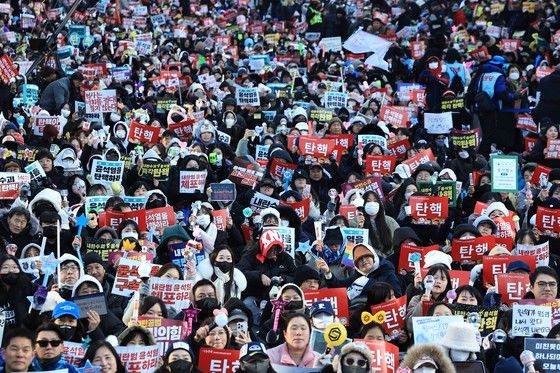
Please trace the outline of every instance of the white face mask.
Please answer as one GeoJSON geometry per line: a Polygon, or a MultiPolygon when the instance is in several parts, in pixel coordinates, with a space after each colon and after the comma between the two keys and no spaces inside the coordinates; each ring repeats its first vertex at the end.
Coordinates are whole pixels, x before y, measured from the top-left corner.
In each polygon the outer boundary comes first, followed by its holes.
{"type": "Polygon", "coordinates": [[[67,118],[70,114],[70,110],[62,109],[61,111],[61,115],[65,118],[67,118]]]}
{"type": "Polygon", "coordinates": [[[123,239],[127,238],[131,238],[138,239],[138,233],[134,231],[130,231],[124,232],[124,230],[121,234],[121,238],[123,239]]]}
{"type": "Polygon", "coordinates": [[[235,123],[235,119],[233,118],[227,118],[226,117],[225,122],[227,128],[231,128],[235,123]]]}
{"type": "Polygon", "coordinates": [[[121,129],[122,130],[117,130],[116,132],[116,136],[119,138],[125,138],[126,135],[126,131],[121,129]]]}
{"type": "Polygon", "coordinates": [[[112,122],[116,122],[120,121],[121,117],[118,113],[111,113],[110,116],[110,118],[112,122]]]}
{"type": "Polygon", "coordinates": [[[203,215],[198,215],[196,219],[198,225],[204,228],[208,226],[210,223],[210,216],[206,214],[201,214],[203,215]]]}
{"type": "Polygon", "coordinates": [[[380,206],[378,202],[372,202],[374,201],[370,202],[367,202],[364,206],[365,211],[368,215],[372,216],[377,214],[379,212],[380,206]]]}
{"type": "Polygon", "coordinates": [[[463,159],[467,159],[469,157],[469,153],[466,151],[463,150],[458,152],[459,157],[463,159]]]}
{"type": "Polygon", "coordinates": [[[406,191],[405,196],[406,201],[408,201],[410,197],[411,197],[414,192],[407,192],[406,191]]]}
{"type": "Polygon", "coordinates": [[[436,62],[430,62],[428,65],[429,69],[434,70],[438,68],[438,63],[436,62]]]}
{"type": "Polygon", "coordinates": [[[414,369],[413,372],[416,373],[435,373],[436,371],[436,369],[432,367],[419,367],[421,368],[414,369]]]}
{"type": "Polygon", "coordinates": [[[285,227],[289,227],[290,224],[288,220],[286,220],[282,219],[280,223],[280,226],[285,227]]]}
{"type": "Polygon", "coordinates": [[[468,351],[463,351],[451,349],[450,352],[450,356],[452,361],[457,362],[467,361],[470,355],[470,352],[468,351]]]}
{"type": "Polygon", "coordinates": [[[513,72],[509,74],[509,78],[512,80],[518,80],[520,76],[519,72],[513,72]]]}

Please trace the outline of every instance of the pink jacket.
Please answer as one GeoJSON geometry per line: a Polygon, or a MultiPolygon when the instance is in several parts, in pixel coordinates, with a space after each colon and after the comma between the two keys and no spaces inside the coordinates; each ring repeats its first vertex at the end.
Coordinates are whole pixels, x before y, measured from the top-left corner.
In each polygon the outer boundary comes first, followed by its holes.
{"type": "Polygon", "coordinates": [[[266,351],[268,355],[271,363],[275,364],[279,364],[285,366],[299,367],[306,368],[314,368],[317,361],[320,355],[314,351],[308,346],[305,352],[301,362],[298,366],[289,355],[286,343],[284,343],[276,347],[266,351]]]}

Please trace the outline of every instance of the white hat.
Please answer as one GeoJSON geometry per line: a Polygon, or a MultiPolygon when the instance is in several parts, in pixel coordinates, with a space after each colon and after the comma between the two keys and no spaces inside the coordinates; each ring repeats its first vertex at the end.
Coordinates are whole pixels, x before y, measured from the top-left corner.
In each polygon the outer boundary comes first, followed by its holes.
{"type": "Polygon", "coordinates": [[[295,127],[297,129],[300,131],[309,131],[309,128],[308,123],[304,122],[300,122],[296,124],[295,127]]]}
{"type": "Polygon", "coordinates": [[[487,215],[490,216],[492,212],[497,210],[502,212],[505,216],[509,216],[509,212],[505,205],[501,202],[494,202],[490,204],[487,209],[486,212],[487,215]]]}
{"type": "Polygon", "coordinates": [[[457,177],[455,173],[452,169],[448,168],[443,168],[439,173],[440,178],[443,175],[447,174],[453,181],[457,181],[457,177]]]}
{"type": "Polygon", "coordinates": [[[477,331],[473,326],[465,322],[457,322],[449,325],[443,341],[440,343],[446,348],[455,350],[466,351],[476,353],[480,352],[480,346],[477,342],[477,331]]]}
{"type": "Polygon", "coordinates": [[[280,221],[280,215],[279,211],[274,208],[270,207],[269,208],[263,209],[259,214],[262,220],[263,219],[264,221],[264,217],[268,215],[272,215],[275,216],[278,221],[280,221]]]}
{"type": "Polygon", "coordinates": [[[451,269],[452,257],[444,252],[436,250],[434,250],[427,253],[424,258],[424,268],[429,268],[437,264],[445,265],[449,269],[451,269]]]}

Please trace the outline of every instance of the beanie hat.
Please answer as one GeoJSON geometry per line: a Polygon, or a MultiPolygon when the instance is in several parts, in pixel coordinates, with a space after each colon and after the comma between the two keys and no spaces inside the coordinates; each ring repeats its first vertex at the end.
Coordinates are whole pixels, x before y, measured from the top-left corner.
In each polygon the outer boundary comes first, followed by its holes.
{"type": "Polygon", "coordinates": [[[453,323],[449,325],[446,333],[441,344],[446,348],[455,350],[466,351],[476,353],[480,352],[480,346],[477,342],[477,331],[473,326],[464,322],[459,322],[457,323],[453,323]]]}
{"type": "Polygon", "coordinates": [[[501,211],[505,216],[509,216],[509,212],[506,207],[502,202],[492,202],[488,207],[486,213],[489,217],[493,211],[501,211]]]}
{"type": "Polygon", "coordinates": [[[558,180],[560,180],[560,168],[553,168],[548,175],[548,181],[551,182],[558,180]]]}
{"type": "Polygon", "coordinates": [[[444,252],[436,250],[434,250],[427,253],[424,258],[424,268],[429,268],[437,264],[441,264],[445,266],[449,269],[451,269],[452,257],[444,252]]]}
{"type": "Polygon", "coordinates": [[[327,227],[324,238],[323,239],[323,243],[328,244],[326,245],[337,244],[342,244],[343,242],[343,238],[341,230],[339,226],[334,226],[336,227],[327,227]]]}
{"type": "Polygon", "coordinates": [[[472,234],[476,237],[480,237],[481,235],[475,225],[471,224],[460,224],[456,226],[456,227],[453,234],[453,238],[456,239],[460,238],[463,234],[467,233],[471,233],[472,234]]]}
{"type": "Polygon", "coordinates": [[[90,264],[97,263],[101,265],[105,268],[105,264],[100,254],[96,252],[90,251],[85,254],[83,259],[84,261],[84,266],[86,267],[90,264]]]}
{"type": "Polygon", "coordinates": [[[313,268],[307,265],[302,265],[297,268],[294,273],[294,283],[299,286],[301,286],[303,282],[307,280],[312,279],[319,281],[320,281],[320,274],[313,268]]]}

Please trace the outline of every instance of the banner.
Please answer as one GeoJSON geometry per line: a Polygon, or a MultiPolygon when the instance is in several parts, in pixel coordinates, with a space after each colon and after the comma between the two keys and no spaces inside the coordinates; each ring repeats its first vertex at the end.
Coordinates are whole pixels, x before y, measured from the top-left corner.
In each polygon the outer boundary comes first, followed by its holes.
{"type": "Polygon", "coordinates": [[[524,349],[527,350],[532,351],[536,360],[540,363],[539,370],[540,373],[556,373],[560,368],[560,340],[550,338],[524,338],[524,349]]]}
{"type": "Polygon", "coordinates": [[[429,316],[413,317],[412,319],[414,334],[414,344],[431,343],[441,343],[447,331],[448,326],[453,323],[463,323],[463,315],[454,315],[452,316],[429,316]]]}
{"type": "Polygon", "coordinates": [[[407,296],[404,295],[399,298],[394,299],[390,301],[371,306],[370,309],[371,314],[374,315],[380,311],[385,311],[385,318],[383,326],[388,336],[393,340],[398,338],[399,334],[405,327],[405,320],[407,304],[407,296]]]}
{"type": "Polygon", "coordinates": [[[291,203],[286,201],[280,200],[280,205],[287,206],[291,207],[296,213],[302,222],[304,222],[308,218],[311,200],[311,197],[307,197],[302,200],[303,201],[295,202],[291,203]]]}
{"type": "Polygon", "coordinates": [[[85,91],[85,109],[87,114],[96,113],[117,112],[117,103],[116,90],[112,89],[111,90],[85,91]]]}
{"type": "Polygon", "coordinates": [[[507,266],[512,262],[518,260],[524,261],[525,263],[529,265],[531,271],[534,271],[536,267],[536,257],[525,256],[509,255],[507,256],[483,256],[482,260],[483,266],[483,279],[484,285],[489,284],[495,285],[495,275],[506,273],[507,266]]]}
{"type": "Polygon", "coordinates": [[[109,253],[114,252],[119,250],[121,239],[98,239],[100,238],[87,237],[85,241],[85,246],[87,253],[92,251],[97,253],[101,256],[104,261],[107,261],[109,257],[109,253]]]}
{"type": "Polygon", "coordinates": [[[307,308],[310,308],[313,303],[320,301],[329,301],[331,304],[335,314],[339,318],[340,322],[347,326],[349,325],[349,307],[347,293],[347,288],[323,288],[318,290],[310,290],[304,291],[305,304],[307,308]]]}
{"type": "Polygon", "coordinates": [[[189,306],[190,302],[190,295],[193,283],[192,281],[186,280],[177,280],[159,277],[151,277],[148,282],[150,289],[150,295],[155,296],[162,300],[168,307],[172,307],[179,311],[189,306]]]}
{"type": "Polygon", "coordinates": [[[26,173],[0,172],[0,200],[14,200],[19,197],[20,189],[23,184],[29,184],[31,179],[30,174],[26,173]]]}
{"type": "Polygon", "coordinates": [[[396,164],[397,157],[392,155],[383,155],[379,156],[375,155],[367,155],[366,158],[365,172],[367,176],[368,175],[376,173],[383,175],[390,175],[394,171],[396,164]]]}
{"type": "Polygon", "coordinates": [[[413,255],[417,253],[421,255],[420,264],[420,268],[423,268],[424,264],[424,259],[427,253],[431,251],[439,251],[439,245],[434,245],[423,247],[419,246],[415,246],[408,244],[401,244],[399,257],[399,261],[398,270],[404,269],[407,271],[415,271],[414,262],[412,259],[416,255],[413,255]]]}
{"type": "Polygon", "coordinates": [[[144,160],[142,166],[138,170],[138,176],[143,177],[147,176],[151,177],[156,180],[161,181],[165,181],[169,178],[170,170],[170,164],[162,161],[144,160]]]}
{"type": "MultiPolygon", "coordinates": [[[[140,261],[133,260],[125,258],[121,258],[118,265],[112,290],[112,294],[125,296],[126,297],[130,296],[139,289],[141,281],[138,272],[138,268],[141,263],[140,261]]],[[[155,276],[161,266],[159,265],[152,265],[150,277],[155,276]]]]}
{"type": "Polygon", "coordinates": [[[466,239],[452,239],[452,252],[451,254],[454,261],[462,262],[465,261],[477,261],[481,260],[483,255],[496,246],[496,240],[494,236],[484,236],[482,237],[478,237],[466,239]]]}
{"type": "Polygon", "coordinates": [[[198,365],[198,369],[204,373],[231,372],[236,372],[239,368],[239,355],[240,351],[238,350],[215,349],[206,347],[202,347],[199,352],[198,365]]]}
{"type": "Polygon", "coordinates": [[[106,184],[110,184],[114,182],[121,184],[123,176],[124,168],[124,161],[109,161],[94,159],[92,163],[92,173],[93,184],[97,183],[106,184]]]}
{"type": "Polygon", "coordinates": [[[512,308],[513,309],[512,326],[512,334],[515,338],[516,336],[525,337],[531,337],[535,334],[548,335],[552,326],[551,324],[552,316],[551,307],[549,306],[526,305],[514,304],[512,308]]]}
{"type": "Polygon", "coordinates": [[[503,273],[496,275],[496,281],[497,293],[502,295],[501,302],[510,305],[520,302],[529,290],[530,285],[529,274],[521,273],[503,273]]]}
{"type": "Polygon", "coordinates": [[[433,196],[445,197],[448,199],[449,207],[455,207],[457,198],[457,182],[453,181],[436,181],[436,183],[426,182],[417,182],[418,191],[433,196]]]}
{"type": "Polygon", "coordinates": [[[491,158],[491,192],[518,192],[518,156],[493,155],[491,158]]]}
{"type": "Polygon", "coordinates": [[[534,256],[537,261],[537,267],[544,266],[548,266],[549,264],[550,257],[549,240],[539,245],[531,245],[517,244],[515,250],[516,255],[530,256],[534,256]]]}
{"type": "Polygon", "coordinates": [[[411,217],[416,224],[435,225],[442,224],[448,215],[448,197],[418,196],[411,196],[409,200],[409,204],[411,208],[411,217]]]}
{"type": "Polygon", "coordinates": [[[206,181],[207,175],[207,171],[205,170],[203,171],[180,171],[180,175],[179,192],[191,194],[197,191],[204,193],[204,186],[206,181]]]}
{"type": "Polygon", "coordinates": [[[128,140],[134,143],[138,142],[142,143],[155,144],[159,142],[160,127],[153,127],[148,125],[144,125],[138,122],[133,120],[130,126],[128,133],[128,140]]]}
{"type": "Polygon", "coordinates": [[[540,206],[537,207],[536,222],[536,227],[546,236],[556,238],[560,237],[560,209],[551,209],[540,206]]]}
{"type": "Polygon", "coordinates": [[[468,323],[468,318],[469,314],[474,313],[478,313],[480,317],[479,331],[483,337],[491,333],[496,329],[498,320],[499,312],[499,307],[491,308],[486,308],[482,306],[460,304],[454,303],[452,307],[454,315],[461,315],[464,317],[464,321],[468,323]]]}
{"type": "Polygon", "coordinates": [[[167,319],[157,319],[140,316],[138,320],[139,325],[149,330],[157,342],[159,356],[164,356],[171,343],[187,340],[186,339],[190,333],[188,326],[188,322],[186,321],[167,319]]]}

